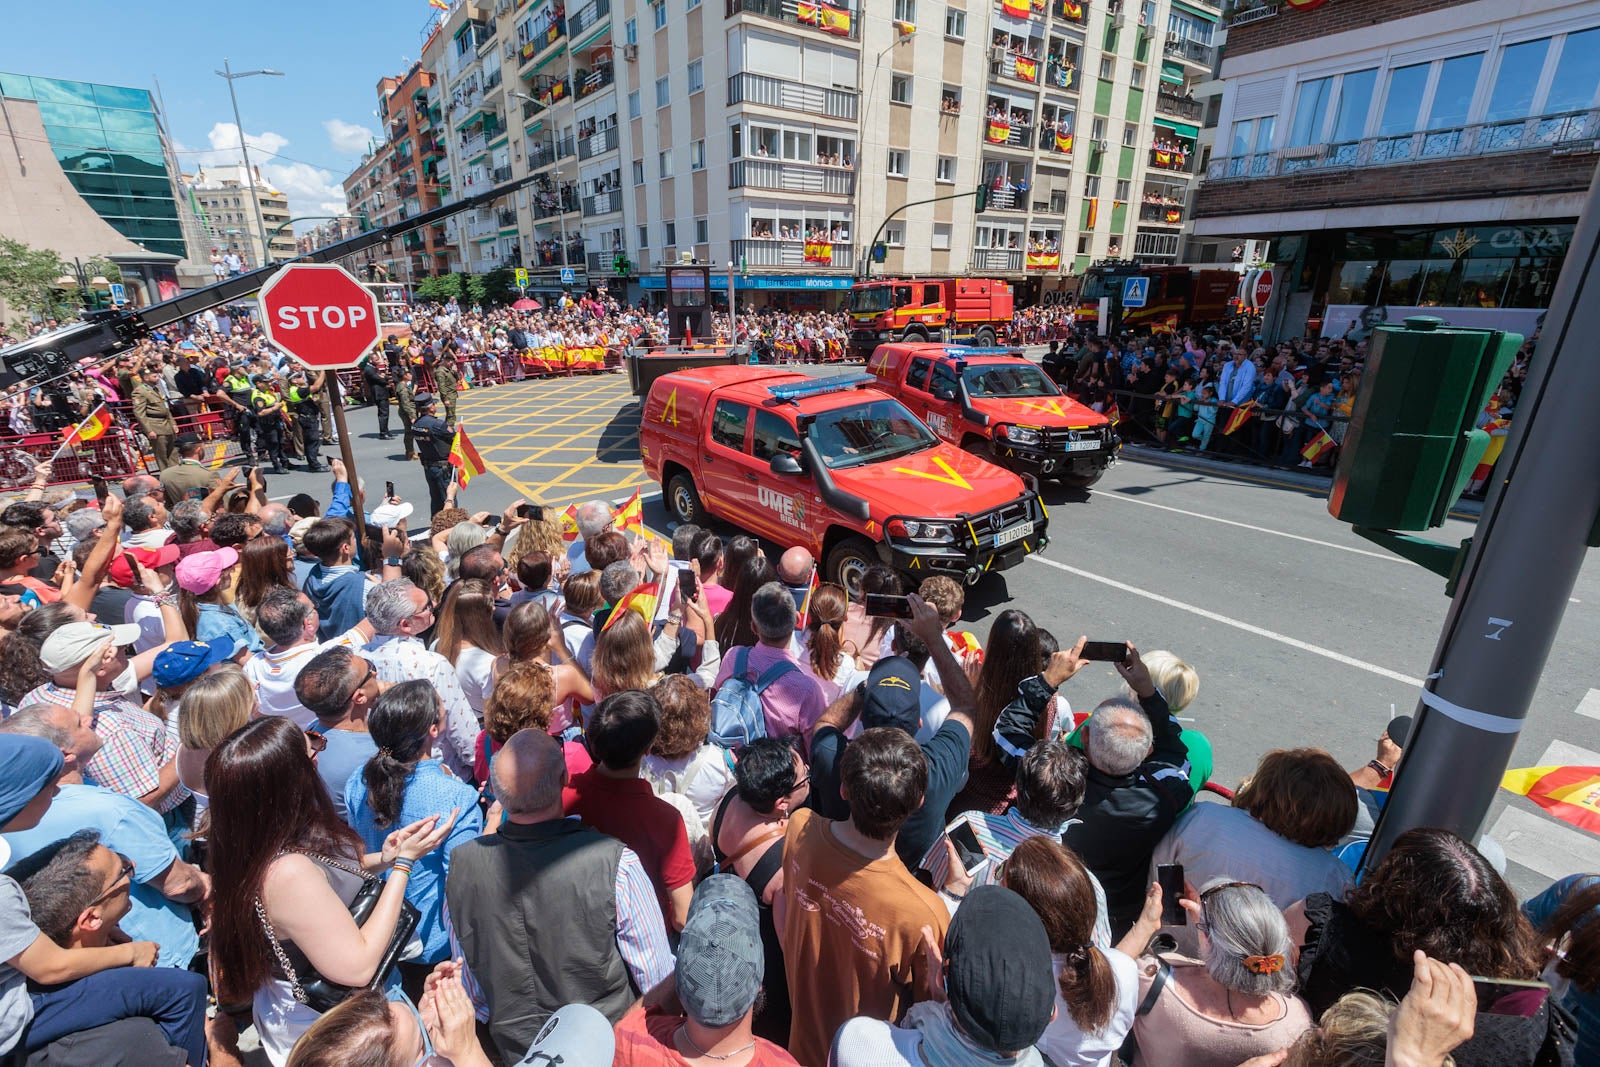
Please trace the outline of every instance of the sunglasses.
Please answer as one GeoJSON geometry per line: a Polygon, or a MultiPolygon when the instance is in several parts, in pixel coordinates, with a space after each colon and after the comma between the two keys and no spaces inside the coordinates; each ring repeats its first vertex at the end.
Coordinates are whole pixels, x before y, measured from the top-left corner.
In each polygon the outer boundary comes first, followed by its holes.
{"type": "Polygon", "coordinates": [[[110,887],[90,902],[88,906],[93,907],[105,901],[124,888],[124,881],[130,888],[135,866],[133,861],[121,853],[114,853],[120,862],[120,870],[110,887]]]}
{"type": "Polygon", "coordinates": [[[304,732],[307,743],[313,754],[318,754],[326,750],[328,744],[328,740],[324,734],[307,729],[304,732]]]}

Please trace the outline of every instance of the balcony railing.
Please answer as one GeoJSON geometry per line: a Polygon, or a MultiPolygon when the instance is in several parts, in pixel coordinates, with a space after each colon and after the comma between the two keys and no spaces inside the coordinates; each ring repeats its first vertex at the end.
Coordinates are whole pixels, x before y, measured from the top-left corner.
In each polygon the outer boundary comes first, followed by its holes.
{"type": "Polygon", "coordinates": [[[1216,61],[1216,46],[1207,44],[1187,38],[1169,35],[1164,46],[1164,54],[1169,58],[1194,63],[1209,69],[1214,68],[1216,61]]]}
{"type": "Polygon", "coordinates": [[[533,248],[529,266],[537,267],[585,266],[585,258],[580,241],[565,249],[558,241],[553,242],[541,242],[533,248]]]}
{"type": "Polygon", "coordinates": [[[561,214],[577,211],[580,207],[579,199],[575,189],[569,186],[563,189],[559,195],[546,192],[534,192],[530,198],[530,208],[535,219],[549,218],[561,214]]]}
{"type": "Polygon", "coordinates": [[[517,223],[517,218],[516,211],[511,208],[500,208],[496,210],[496,220],[500,228],[514,227],[517,223]]]}
{"type": "Polygon", "coordinates": [[[622,193],[616,189],[604,192],[598,193],[587,196],[582,199],[582,212],[585,217],[593,216],[622,210],[622,193]]]}
{"type": "Polygon", "coordinates": [[[573,14],[568,21],[569,32],[575,39],[584,32],[611,14],[611,0],[594,0],[573,14]]]}
{"type": "Polygon", "coordinates": [[[1157,112],[1174,115],[1197,122],[1203,117],[1204,105],[1200,101],[1164,92],[1157,92],[1157,112]]]}
{"type": "Polygon", "coordinates": [[[989,271],[998,271],[1019,272],[1023,270],[1024,260],[1024,252],[1020,249],[975,249],[972,254],[970,270],[974,273],[989,271]]]}
{"type": "Polygon", "coordinates": [[[481,133],[475,133],[461,139],[460,144],[460,155],[465,160],[470,160],[484,153],[487,149],[487,138],[481,133]]]}
{"type": "Polygon", "coordinates": [[[1045,83],[1046,87],[1064,91],[1078,91],[1081,87],[1081,72],[1074,64],[1053,60],[1047,60],[1045,67],[1046,78],[1045,83]]]}
{"type": "Polygon", "coordinates": [[[986,118],[983,122],[984,137],[987,144],[1028,148],[1034,144],[1033,124],[986,118]]]}
{"type": "Polygon", "coordinates": [[[585,160],[597,155],[617,148],[619,143],[619,130],[614,126],[607,129],[598,131],[577,141],[577,155],[580,160],[585,160]]]}
{"type": "Polygon", "coordinates": [[[850,169],[839,167],[826,167],[802,163],[790,163],[767,159],[749,159],[730,162],[730,188],[753,188],[842,195],[851,195],[854,187],[854,175],[850,169]]]}
{"type": "Polygon", "coordinates": [[[528,40],[521,44],[519,52],[519,65],[524,65],[542,54],[566,36],[566,21],[562,18],[556,18],[545,27],[537,32],[528,40]]]}
{"type": "Polygon", "coordinates": [[[1035,85],[1039,84],[1047,66],[1046,60],[1023,56],[1007,51],[1002,53],[998,59],[990,59],[989,68],[991,77],[1004,77],[1035,85]]]}
{"type": "Polygon", "coordinates": [[[1551,150],[1565,146],[1591,145],[1600,135],[1600,109],[1555,114],[1505,122],[1485,123],[1302,147],[1293,147],[1245,156],[1212,158],[1207,169],[1207,179],[1218,181],[1274,177],[1306,171],[1362,168],[1466,158],[1521,151],[1551,150]]]}
{"type": "Polygon", "coordinates": [[[774,267],[816,270],[829,268],[847,270],[854,269],[854,249],[849,241],[818,241],[814,242],[752,238],[732,241],[735,262],[742,260],[747,267],[774,267]]]}
{"type": "Polygon", "coordinates": [[[831,36],[858,41],[860,34],[861,10],[830,6],[824,2],[804,3],[807,12],[816,12],[815,17],[800,18],[802,3],[798,0],[727,0],[726,15],[731,17],[742,13],[780,20],[818,30],[831,36]]]}
{"type": "Polygon", "coordinates": [[[1149,153],[1149,162],[1151,167],[1170,172],[1189,174],[1194,172],[1194,164],[1197,157],[1193,150],[1179,151],[1163,148],[1150,148],[1149,153]]]}
{"type": "Polygon", "coordinates": [[[499,229],[499,223],[491,213],[483,212],[482,214],[474,213],[468,217],[465,225],[467,236],[472,239],[497,237],[499,229]]]}
{"type": "Polygon", "coordinates": [[[728,104],[748,103],[850,120],[857,118],[859,96],[856,92],[803,84],[765,75],[746,72],[729,77],[728,104]]]}
{"type": "Polygon", "coordinates": [[[1183,218],[1183,204],[1147,203],[1140,203],[1139,220],[1146,222],[1151,222],[1169,225],[1181,225],[1183,218]]]}
{"type": "Polygon", "coordinates": [[[585,97],[602,89],[612,84],[615,79],[615,69],[613,64],[607,63],[590,70],[583,78],[578,80],[577,94],[579,98],[585,97]]]}
{"type": "Polygon", "coordinates": [[[503,78],[503,73],[500,68],[496,68],[493,72],[486,77],[483,83],[483,91],[486,93],[502,84],[503,78]]]}
{"type": "Polygon", "coordinates": [[[493,181],[497,184],[511,180],[512,174],[512,167],[508,164],[493,169],[491,176],[493,181]]]}
{"type": "Polygon", "coordinates": [[[987,207],[991,209],[1003,210],[1026,211],[1028,207],[1027,194],[1020,190],[1009,188],[995,189],[991,180],[987,203],[987,207]]]}
{"type": "Polygon", "coordinates": [[[1239,26],[1274,17],[1278,14],[1280,7],[1278,0],[1237,0],[1233,9],[1226,19],[1228,26],[1239,26]]]}
{"type": "Polygon", "coordinates": [[[1038,146],[1057,155],[1069,156],[1075,144],[1075,133],[1058,131],[1054,123],[1047,121],[1040,126],[1038,146]]]}

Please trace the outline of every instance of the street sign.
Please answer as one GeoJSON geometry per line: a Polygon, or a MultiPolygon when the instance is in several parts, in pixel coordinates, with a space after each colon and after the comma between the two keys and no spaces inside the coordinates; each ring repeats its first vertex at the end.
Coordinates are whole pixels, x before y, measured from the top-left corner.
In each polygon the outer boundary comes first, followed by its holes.
{"type": "Polygon", "coordinates": [[[1122,298],[1122,307],[1127,308],[1142,308],[1146,306],[1149,286],[1149,278],[1145,276],[1129,276],[1124,279],[1122,298]]]}
{"type": "Polygon", "coordinates": [[[526,269],[519,267],[514,270],[515,283],[517,287],[525,289],[528,284],[528,274],[526,269]]]}
{"type": "Polygon", "coordinates": [[[110,288],[110,299],[113,304],[121,304],[126,303],[126,294],[124,285],[121,283],[111,283],[110,288]]]}
{"type": "Polygon", "coordinates": [[[261,288],[258,299],[262,310],[262,327],[269,341],[289,354],[299,363],[311,369],[354,368],[363,356],[382,341],[375,296],[343,268],[332,264],[297,264],[282,269],[261,288]]]}
{"type": "Polygon", "coordinates": [[[565,267],[561,269],[560,279],[562,285],[570,285],[575,283],[575,271],[569,267],[565,267]]]}
{"type": "Polygon", "coordinates": [[[1255,280],[1252,292],[1252,306],[1256,308],[1265,308],[1272,295],[1274,280],[1272,269],[1262,269],[1255,280]]]}

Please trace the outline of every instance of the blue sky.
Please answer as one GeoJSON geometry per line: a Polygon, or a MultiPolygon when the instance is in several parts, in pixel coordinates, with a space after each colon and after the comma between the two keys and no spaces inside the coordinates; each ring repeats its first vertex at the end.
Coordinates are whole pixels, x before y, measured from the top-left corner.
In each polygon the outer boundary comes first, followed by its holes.
{"type": "Polygon", "coordinates": [[[235,85],[252,159],[271,182],[287,194],[295,216],[335,211],[342,196],[338,186],[377,131],[375,84],[380,77],[402,73],[420,54],[423,29],[438,12],[422,0],[288,0],[244,5],[153,0],[137,5],[89,0],[28,3],[6,2],[0,70],[159,90],[168,127],[186,171],[200,164],[238,162],[237,138],[225,81],[214,74],[227,58],[235,71],[264,68],[282,70],[286,76],[239,79],[235,85]]]}

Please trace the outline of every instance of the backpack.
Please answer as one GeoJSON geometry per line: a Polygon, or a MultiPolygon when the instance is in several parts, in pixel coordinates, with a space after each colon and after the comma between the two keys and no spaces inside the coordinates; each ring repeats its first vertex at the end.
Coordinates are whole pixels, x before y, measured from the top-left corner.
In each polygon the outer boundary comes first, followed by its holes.
{"type": "Polygon", "coordinates": [[[734,670],[718,690],[712,702],[709,741],[723,748],[738,749],[757,739],[767,736],[761,697],[767,688],[785,674],[800,670],[793,662],[782,660],[772,666],[758,678],[752,680],[748,673],[749,645],[736,649],[734,670]]]}

